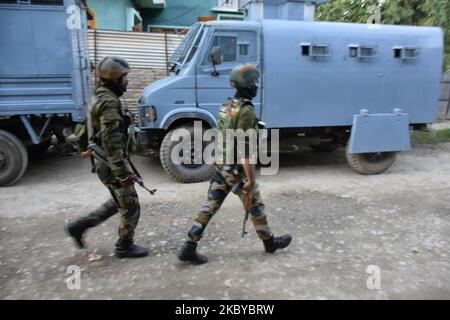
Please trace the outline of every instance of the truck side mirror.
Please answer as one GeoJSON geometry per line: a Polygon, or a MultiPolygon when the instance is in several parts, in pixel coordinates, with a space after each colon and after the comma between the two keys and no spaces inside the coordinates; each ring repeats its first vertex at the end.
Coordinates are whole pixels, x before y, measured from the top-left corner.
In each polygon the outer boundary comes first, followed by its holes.
{"type": "Polygon", "coordinates": [[[220,47],[218,46],[214,46],[216,47],[213,47],[210,54],[212,63],[215,67],[215,65],[220,65],[222,62],[221,58],[221,54],[220,47]]]}
{"type": "Polygon", "coordinates": [[[220,74],[221,73],[217,72],[215,67],[216,65],[220,65],[222,63],[220,47],[218,46],[216,46],[212,48],[210,55],[213,66],[213,70],[215,70],[210,74],[213,76],[219,76],[220,74]]]}

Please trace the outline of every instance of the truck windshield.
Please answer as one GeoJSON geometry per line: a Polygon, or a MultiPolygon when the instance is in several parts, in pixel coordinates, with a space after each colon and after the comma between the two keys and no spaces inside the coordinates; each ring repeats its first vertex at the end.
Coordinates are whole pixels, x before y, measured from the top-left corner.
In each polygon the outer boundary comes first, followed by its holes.
{"type": "Polygon", "coordinates": [[[197,46],[202,36],[203,30],[203,24],[194,24],[190,29],[177,48],[174,52],[170,60],[170,62],[177,64],[181,64],[189,62],[195,52],[197,46]]]}

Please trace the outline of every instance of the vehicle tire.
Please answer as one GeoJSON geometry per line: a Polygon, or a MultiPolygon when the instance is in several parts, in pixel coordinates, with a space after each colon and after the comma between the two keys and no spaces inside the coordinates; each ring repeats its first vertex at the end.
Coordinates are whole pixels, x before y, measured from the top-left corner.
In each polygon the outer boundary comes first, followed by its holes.
{"type": "Polygon", "coordinates": [[[397,152],[390,152],[368,153],[349,153],[349,148],[347,145],[346,153],[346,157],[349,164],[355,171],[363,175],[373,175],[380,174],[384,172],[392,166],[396,159],[397,152]]]}
{"type": "Polygon", "coordinates": [[[28,155],[25,147],[21,141],[17,137],[10,133],[4,130],[0,130],[0,186],[8,186],[13,184],[19,180],[23,175],[27,167],[28,163],[28,155]]]}
{"type": "MultiPolygon", "coordinates": [[[[163,169],[170,177],[179,182],[186,183],[192,183],[204,181],[210,179],[214,172],[214,166],[205,163],[199,164],[176,164],[172,162],[171,155],[173,148],[180,142],[171,140],[173,133],[178,129],[186,129],[193,138],[194,129],[192,125],[186,125],[184,126],[178,127],[171,130],[165,135],[160,147],[160,159],[163,169]]],[[[202,143],[202,155],[206,144],[202,143]]],[[[193,153],[193,146],[191,149],[191,160],[193,153]]]]}
{"type": "Polygon", "coordinates": [[[323,153],[336,151],[340,146],[338,144],[331,142],[324,142],[317,145],[310,145],[310,148],[314,151],[323,153]]]}

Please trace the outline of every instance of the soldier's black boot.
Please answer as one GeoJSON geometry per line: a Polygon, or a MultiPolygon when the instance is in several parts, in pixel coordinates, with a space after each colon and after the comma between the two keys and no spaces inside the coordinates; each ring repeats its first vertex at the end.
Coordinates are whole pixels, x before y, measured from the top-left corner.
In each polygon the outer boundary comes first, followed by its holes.
{"type": "Polygon", "coordinates": [[[74,239],[76,244],[77,244],[78,248],[84,248],[85,246],[84,247],[83,235],[86,230],[92,226],[89,220],[85,218],[82,218],[75,221],[70,222],[66,221],[65,224],[65,229],[68,234],[74,239]]]}
{"type": "Polygon", "coordinates": [[[195,265],[205,264],[208,260],[206,256],[201,255],[196,251],[197,245],[197,243],[186,241],[180,249],[177,254],[178,259],[182,261],[189,262],[190,262],[195,265]]]}
{"type": "Polygon", "coordinates": [[[269,253],[273,253],[278,249],[283,249],[287,247],[290,243],[293,237],[289,234],[278,237],[273,237],[273,236],[269,239],[263,241],[265,249],[265,251],[269,253]]]}
{"type": "Polygon", "coordinates": [[[121,238],[117,241],[116,245],[115,252],[116,257],[121,258],[139,258],[144,257],[148,255],[148,249],[138,246],[134,244],[132,239],[127,239],[121,238]]]}

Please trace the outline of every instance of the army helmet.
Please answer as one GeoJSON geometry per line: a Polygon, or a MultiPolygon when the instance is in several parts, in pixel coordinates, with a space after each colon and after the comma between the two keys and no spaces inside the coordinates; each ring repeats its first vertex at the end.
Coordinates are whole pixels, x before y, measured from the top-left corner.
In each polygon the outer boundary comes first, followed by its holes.
{"type": "Polygon", "coordinates": [[[117,80],[130,71],[130,67],[126,60],[120,57],[108,56],[101,61],[98,66],[98,76],[103,79],[110,80],[117,80]]]}
{"type": "Polygon", "coordinates": [[[230,74],[230,85],[235,88],[249,88],[257,85],[260,76],[260,72],[258,70],[254,65],[250,64],[243,64],[245,65],[240,65],[233,68],[230,74]]]}

